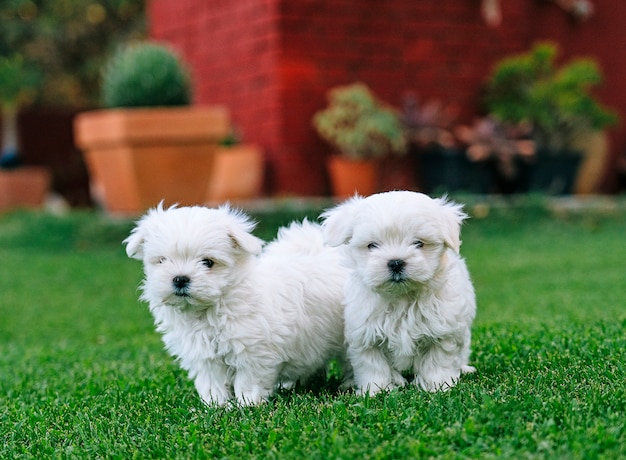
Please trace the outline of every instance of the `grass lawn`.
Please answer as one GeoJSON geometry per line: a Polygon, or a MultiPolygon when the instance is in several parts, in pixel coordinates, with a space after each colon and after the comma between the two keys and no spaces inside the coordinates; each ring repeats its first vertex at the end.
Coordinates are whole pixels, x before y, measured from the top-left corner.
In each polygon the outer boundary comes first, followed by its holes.
{"type": "MultiPolygon", "coordinates": [[[[75,212],[61,218],[41,213],[18,212],[0,216],[0,458],[292,458],[296,459],[427,458],[626,458],[626,212],[551,215],[537,202],[512,208],[492,208],[486,217],[471,219],[463,228],[463,249],[478,292],[478,314],[474,329],[472,363],[479,369],[447,393],[428,394],[411,387],[365,399],[337,391],[338,382],[321,378],[300,389],[279,394],[267,404],[250,408],[207,408],[199,401],[193,385],[165,352],[146,305],[137,302],[141,263],[126,257],[121,242],[133,225],[130,221],[109,220],[97,213],[75,212]]],[[[257,213],[259,237],[272,238],[278,225],[306,214],[315,218],[320,211],[284,209],[273,213],[257,213]]]]}

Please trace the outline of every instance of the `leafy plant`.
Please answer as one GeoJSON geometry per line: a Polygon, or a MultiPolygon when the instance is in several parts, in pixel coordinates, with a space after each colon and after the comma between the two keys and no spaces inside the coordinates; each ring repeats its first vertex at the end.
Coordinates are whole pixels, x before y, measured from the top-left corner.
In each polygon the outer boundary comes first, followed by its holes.
{"type": "Polygon", "coordinates": [[[1,143],[0,158],[0,168],[15,167],[21,163],[19,156],[18,145],[17,119],[19,110],[22,105],[32,102],[36,94],[36,87],[39,77],[37,69],[25,62],[21,54],[14,54],[10,57],[0,55],[0,107],[2,116],[0,123],[2,131],[0,138],[1,143]]]}
{"type": "Polygon", "coordinates": [[[106,107],[144,107],[189,105],[191,97],[190,73],[179,57],[170,49],[163,45],[147,42],[141,42],[118,49],[104,67],[102,94],[103,102],[106,107]]]}
{"type": "Polygon", "coordinates": [[[534,141],[529,139],[530,129],[526,124],[516,124],[504,123],[492,117],[486,117],[475,120],[472,126],[459,125],[455,132],[457,137],[467,148],[467,157],[472,161],[491,161],[495,163],[497,173],[508,180],[514,180],[518,174],[519,160],[527,162],[533,161],[536,151],[536,145],[534,141]]]}
{"type": "Polygon", "coordinates": [[[453,133],[453,126],[459,111],[454,107],[449,105],[445,105],[440,101],[434,99],[420,104],[418,96],[413,93],[407,93],[403,99],[403,103],[402,120],[404,124],[407,135],[408,142],[420,147],[440,146],[448,149],[453,148],[456,144],[456,140],[453,133]]]}
{"type": "Polygon", "coordinates": [[[337,148],[341,154],[353,159],[379,158],[389,154],[404,154],[406,150],[406,141],[403,125],[398,114],[394,109],[380,101],[364,83],[356,83],[349,85],[336,87],[330,90],[327,95],[328,107],[316,113],[313,118],[313,126],[322,138],[337,148]]]}
{"type": "Polygon", "coordinates": [[[38,72],[26,63],[21,55],[17,54],[10,57],[0,56],[0,105],[9,110],[16,110],[20,105],[33,99],[36,85],[39,77],[38,72]]]}
{"type": "Polygon", "coordinates": [[[592,89],[602,83],[602,74],[596,62],[589,58],[578,58],[560,67],[555,63],[558,50],[556,45],[548,42],[536,44],[530,51],[504,59],[497,64],[490,76],[487,88],[486,104],[489,113],[501,121],[514,124],[530,123],[533,129],[533,137],[539,146],[560,149],[571,145],[577,132],[588,130],[602,129],[615,123],[618,119],[615,113],[601,105],[592,94],[592,89]]]}
{"type": "Polygon", "coordinates": [[[18,54],[26,66],[37,70],[40,75],[35,91],[32,96],[33,104],[41,106],[68,106],[80,108],[92,107],[98,104],[101,68],[106,57],[117,44],[145,36],[145,0],[83,0],[61,1],[33,0],[7,0],[0,2],[0,56],[9,57],[18,54]]]}

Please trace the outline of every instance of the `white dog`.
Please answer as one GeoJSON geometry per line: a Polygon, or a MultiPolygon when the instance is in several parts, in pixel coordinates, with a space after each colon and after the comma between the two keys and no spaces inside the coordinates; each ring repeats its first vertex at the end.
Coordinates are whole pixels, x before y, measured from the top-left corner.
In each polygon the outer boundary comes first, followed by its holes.
{"type": "Polygon", "coordinates": [[[324,238],[330,246],[345,245],[346,264],[352,269],[345,287],[345,329],[348,357],[352,365],[358,393],[374,393],[406,384],[402,372],[413,374],[415,384],[428,391],[446,390],[454,385],[462,373],[475,371],[469,364],[471,329],[476,307],[474,290],[464,260],[459,256],[461,223],[467,217],[462,211],[462,206],[442,199],[433,199],[423,194],[406,191],[393,191],[362,198],[357,196],[323,213],[324,238]]]}
{"type": "Polygon", "coordinates": [[[208,404],[226,404],[234,395],[241,404],[256,404],[266,399],[278,384],[291,384],[308,377],[324,366],[329,358],[344,355],[342,295],[347,272],[340,262],[340,251],[324,245],[320,226],[306,221],[280,230],[278,238],[262,250],[263,242],[251,234],[254,224],[242,213],[225,206],[215,209],[196,206],[164,209],[160,206],[146,213],[125,241],[128,256],[143,260],[145,275],[141,299],[147,301],[167,349],[188,373],[202,399],[208,404]]]}

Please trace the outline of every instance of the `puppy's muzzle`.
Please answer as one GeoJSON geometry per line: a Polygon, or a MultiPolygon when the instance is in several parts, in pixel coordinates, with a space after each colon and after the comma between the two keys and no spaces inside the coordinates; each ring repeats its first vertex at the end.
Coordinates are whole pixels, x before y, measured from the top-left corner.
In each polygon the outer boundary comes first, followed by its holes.
{"type": "Polygon", "coordinates": [[[179,276],[174,277],[172,281],[175,295],[184,297],[188,296],[188,288],[190,284],[191,280],[188,276],[179,276]]]}
{"type": "Polygon", "coordinates": [[[397,282],[403,281],[405,278],[404,273],[404,269],[406,265],[406,261],[399,259],[393,259],[388,261],[387,265],[389,269],[392,281],[397,282]]]}

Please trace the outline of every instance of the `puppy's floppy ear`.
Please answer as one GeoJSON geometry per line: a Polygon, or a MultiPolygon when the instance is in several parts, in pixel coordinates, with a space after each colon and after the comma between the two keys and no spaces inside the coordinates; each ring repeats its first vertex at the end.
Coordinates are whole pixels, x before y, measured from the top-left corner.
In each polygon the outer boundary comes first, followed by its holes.
{"type": "Polygon", "coordinates": [[[460,233],[461,225],[468,216],[462,211],[463,205],[450,201],[449,202],[445,196],[436,200],[441,210],[440,216],[444,239],[446,245],[458,254],[461,246],[460,233]]]}
{"type": "Polygon", "coordinates": [[[244,251],[252,255],[258,255],[261,253],[263,245],[263,241],[255,236],[242,230],[238,228],[230,228],[229,234],[236,246],[240,248],[244,251]]]}
{"type": "Polygon", "coordinates": [[[324,242],[330,246],[336,247],[349,242],[352,237],[354,226],[354,222],[359,205],[363,198],[357,195],[334,207],[324,212],[321,216],[323,220],[322,226],[324,242]]]}
{"type": "Polygon", "coordinates": [[[247,216],[243,212],[235,210],[226,205],[219,208],[230,215],[231,221],[227,231],[235,246],[247,253],[253,255],[257,255],[261,253],[263,245],[263,241],[259,238],[251,234],[256,224],[247,216]]]}
{"type": "MultiPolygon", "coordinates": [[[[151,209],[136,223],[136,227],[132,230],[130,235],[122,242],[126,245],[126,252],[128,257],[140,260],[142,260],[144,255],[143,249],[147,228],[150,224],[148,223],[156,216],[164,212],[163,201],[161,201],[157,207],[151,209]]],[[[177,207],[174,204],[170,209],[177,207]]]]}
{"type": "Polygon", "coordinates": [[[143,245],[145,241],[145,216],[131,232],[131,233],[123,242],[123,244],[126,244],[126,252],[128,257],[140,260],[142,260],[144,254],[143,249],[143,245]]]}
{"type": "Polygon", "coordinates": [[[134,228],[129,236],[123,242],[126,246],[126,252],[128,257],[140,260],[144,259],[143,258],[143,244],[144,240],[143,236],[143,232],[141,232],[139,227],[134,228]]]}

